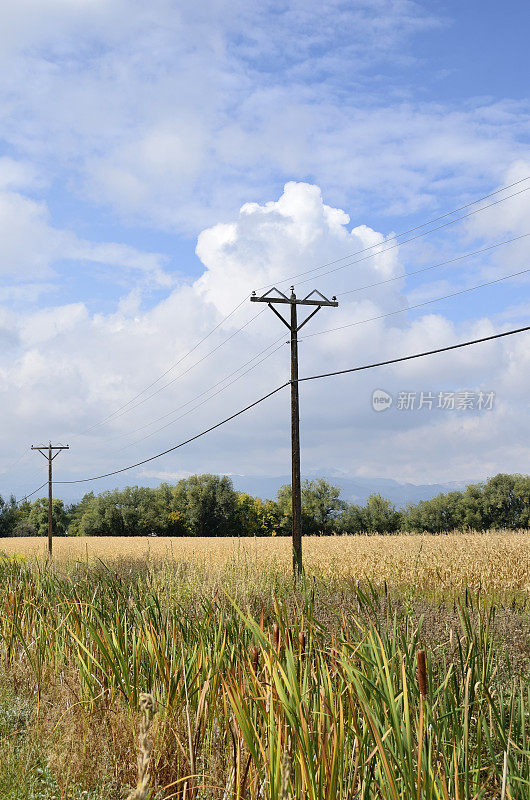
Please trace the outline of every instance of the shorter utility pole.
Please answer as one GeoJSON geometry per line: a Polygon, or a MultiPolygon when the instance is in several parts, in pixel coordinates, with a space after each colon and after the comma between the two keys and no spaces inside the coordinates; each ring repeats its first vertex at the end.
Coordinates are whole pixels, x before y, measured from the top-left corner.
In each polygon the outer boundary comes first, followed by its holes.
{"type": "Polygon", "coordinates": [[[250,300],[254,302],[265,302],[287,327],[290,332],[291,358],[291,438],[292,460],[292,525],[293,569],[295,576],[299,575],[303,572],[302,549],[301,508],[301,475],[300,452],[299,409],[298,367],[298,332],[323,306],[338,307],[336,296],[329,300],[317,290],[313,290],[304,299],[297,299],[292,286],[290,297],[274,287],[264,295],[258,297],[253,291],[250,300]],[[300,325],[297,321],[297,305],[315,307],[300,325]],[[273,304],[290,304],[290,320],[288,321],[275,309],[273,304]]]}
{"type": "Polygon", "coordinates": [[[69,446],[57,445],[52,447],[51,442],[46,446],[38,446],[32,445],[30,449],[39,451],[48,460],[48,548],[49,556],[52,557],[52,471],[52,462],[59,453],[60,451],[69,449],[69,446]],[[53,454],[53,451],[58,451],[53,454]]]}

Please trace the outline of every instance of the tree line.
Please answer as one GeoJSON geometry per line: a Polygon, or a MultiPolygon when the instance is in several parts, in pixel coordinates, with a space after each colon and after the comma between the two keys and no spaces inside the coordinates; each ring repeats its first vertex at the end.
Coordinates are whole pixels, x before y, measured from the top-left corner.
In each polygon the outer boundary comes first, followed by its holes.
{"type": "MultiPolygon", "coordinates": [[[[174,485],[163,483],[156,488],[134,486],[98,494],[87,493],[80,502],[67,506],[59,499],[54,499],[52,510],[54,535],[87,536],[262,536],[289,535],[291,531],[291,486],[281,486],[275,500],[263,500],[235,490],[230,477],[205,474],[182,479],[174,485]]],[[[398,509],[379,494],[371,494],[365,505],[344,502],[340,496],[340,489],[323,479],[305,480],[302,490],[302,527],[305,535],[418,532],[443,533],[458,529],[476,530],[530,528],[530,476],[499,474],[483,483],[468,485],[464,491],[454,491],[398,509]]],[[[18,503],[14,497],[4,500],[0,495],[0,536],[47,536],[48,514],[48,498],[18,503]]]]}

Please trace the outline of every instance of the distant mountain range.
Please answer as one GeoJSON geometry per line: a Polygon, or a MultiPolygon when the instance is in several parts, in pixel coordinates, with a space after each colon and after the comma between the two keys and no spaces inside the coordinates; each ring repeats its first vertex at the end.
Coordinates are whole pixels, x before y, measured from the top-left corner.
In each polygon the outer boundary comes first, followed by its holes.
{"type": "MultiPolygon", "coordinates": [[[[414,503],[431,498],[439,494],[464,488],[468,482],[453,482],[442,484],[430,484],[420,485],[409,483],[401,483],[393,479],[381,478],[353,478],[342,476],[325,476],[319,475],[334,485],[340,486],[342,499],[348,502],[364,504],[371,493],[378,493],[388,499],[398,508],[404,507],[409,502],[414,503]]],[[[278,490],[281,485],[290,483],[290,476],[248,476],[230,475],[235,489],[265,499],[275,499],[278,490]]],[[[311,478],[315,476],[303,476],[311,478]]]]}

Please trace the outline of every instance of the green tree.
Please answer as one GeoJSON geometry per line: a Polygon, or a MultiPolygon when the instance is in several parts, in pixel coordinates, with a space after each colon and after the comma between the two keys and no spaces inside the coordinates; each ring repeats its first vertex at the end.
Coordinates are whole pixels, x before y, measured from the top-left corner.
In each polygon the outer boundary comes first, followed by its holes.
{"type": "MultiPolygon", "coordinates": [[[[36,536],[48,536],[48,498],[39,498],[32,504],[28,519],[28,523],[32,528],[36,536]]],[[[68,524],[68,517],[62,500],[56,498],[52,500],[52,527],[53,535],[58,536],[63,536],[67,534],[68,524]]]]}
{"type": "Polygon", "coordinates": [[[82,500],[72,511],[71,533],[81,535],[140,536],[152,534],[159,535],[181,535],[185,532],[180,513],[173,513],[170,506],[171,492],[167,490],[167,483],[156,489],[134,486],[120,490],[108,491],[96,496],[92,493],[85,495],[82,500]]]}
{"type": "Polygon", "coordinates": [[[336,526],[337,532],[345,534],[358,534],[366,531],[366,517],[365,510],[362,506],[352,503],[346,505],[346,507],[337,518],[336,526]]]}
{"type": "MultiPolygon", "coordinates": [[[[346,508],[346,503],[340,499],[340,487],[334,486],[323,479],[305,480],[302,485],[301,495],[302,507],[302,531],[304,535],[332,533],[335,528],[339,514],[346,508]]],[[[279,490],[277,496],[277,503],[281,532],[288,535],[292,527],[292,494],[290,485],[282,485],[279,490]]]]}
{"type": "Polygon", "coordinates": [[[394,533],[399,529],[401,521],[401,513],[397,511],[392,503],[378,494],[370,494],[364,511],[366,532],[371,533],[394,533]]]}
{"type": "Polygon", "coordinates": [[[172,510],[182,512],[188,534],[194,536],[231,536],[236,535],[240,532],[236,493],[233,488],[232,481],[226,476],[219,476],[208,474],[190,476],[179,481],[174,488],[172,494],[172,510]]]}
{"type": "Polygon", "coordinates": [[[521,475],[510,475],[501,473],[489,479],[482,490],[483,520],[483,527],[494,528],[515,528],[522,527],[522,522],[527,518],[528,506],[525,502],[530,480],[521,475]]]}
{"type": "Polygon", "coordinates": [[[76,532],[83,536],[120,536],[125,535],[125,527],[121,512],[116,503],[117,492],[104,492],[97,496],[84,496],[82,503],[82,510],[77,521],[76,532]]]}
{"type": "Polygon", "coordinates": [[[408,505],[402,516],[402,529],[406,531],[412,531],[436,533],[448,532],[462,526],[464,513],[463,506],[463,496],[461,492],[456,491],[445,494],[440,494],[431,499],[408,505]]]}
{"type": "Polygon", "coordinates": [[[530,528],[530,476],[517,475],[516,478],[514,488],[514,493],[518,500],[519,506],[519,516],[516,527],[523,528],[530,528]]]}
{"type": "Polygon", "coordinates": [[[483,490],[484,484],[469,484],[466,488],[462,495],[460,506],[461,510],[461,519],[462,527],[477,530],[487,529],[489,525],[485,515],[483,490]]]}
{"type": "Polygon", "coordinates": [[[274,536],[279,525],[279,518],[276,503],[270,500],[263,501],[246,493],[237,493],[236,498],[240,530],[240,534],[246,536],[274,536]]]}
{"type": "Polygon", "coordinates": [[[15,497],[11,496],[8,500],[4,500],[0,495],[0,537],[7,537],[13,535],[19,518],[19,512],[15,497]]]}
{"type": "Polygon", "coordinates": [[[95,502],[95,497],[93,491],[85,494],[81,500],[77,503],[72,504],[68,510],[69,522],[68,531],[69,535],[81,535],[80,524],[83,516],[95,502]]]}
{"type": "Polygon", "coordinates": [[[346,508],[346,503],[340,499],[340,487],[335,486],[321,478],[316,480],[307,480],[302,483],[302,506],[305,517],[310,520],[315,533],[322,534],[329,534],[333,532],[338,515],[346,508]]]}

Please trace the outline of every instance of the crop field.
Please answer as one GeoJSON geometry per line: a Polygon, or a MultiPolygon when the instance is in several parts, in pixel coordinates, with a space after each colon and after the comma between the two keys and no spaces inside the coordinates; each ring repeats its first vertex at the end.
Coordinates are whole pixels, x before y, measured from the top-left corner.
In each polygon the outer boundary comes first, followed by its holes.
{"type": "MultiPolygon", "coordinates": [[[[376,585],[386,582],[391,584],[445,592],[468,589],[504,592],[530,592],[530,533],[522,531],[476,534],[369,536],[304,537],[304,562],[307,573],[322,577],[367,580],[376,585]]],[[[205,572],[205,579],[211,581],[230,564],[237,564],[239,570],[258,574],[289,571],[291,563],[291,545],[289,537],[244,538],[143,537],[59,537],[54,539],[54,559],[63,562],[93,562],[98,559],[108,563],[123,560],[146,559],[154,563],[161,561],[191,564],[205,572]]],[[[0,541],[0,552],[10,555],[46,557],[47,539],[39,537],[15,538],[0,541]]]]}
{"type": "Polygon", "coordinates": [[[0,798],[7,800],[309,800],[528,800],[530,788],[530,543],[526,532],[475,535],[305,538],[306,577],[293,585],[289,539],[55,539],[53,563],[45,561],[45,540],[11,538],[1,542],[0,571],[0,798]]]}

